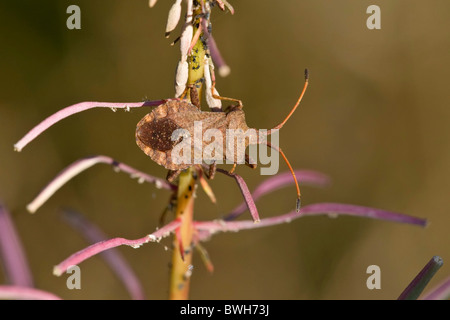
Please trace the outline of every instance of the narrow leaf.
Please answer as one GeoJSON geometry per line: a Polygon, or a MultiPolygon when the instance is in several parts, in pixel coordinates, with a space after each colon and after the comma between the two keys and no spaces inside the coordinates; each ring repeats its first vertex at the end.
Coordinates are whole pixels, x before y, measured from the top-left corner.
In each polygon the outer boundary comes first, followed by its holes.
{"type": "MultiPolygon", "coordinates": [[[[253,200],[256,201],[263,196],[267,194],[275,191],[284,187],[294,184],[294,180],[292,179],[292,175],[289,170],[285,172],[281,173],[270,177],[265,180],[256,187],[252,194],[253,200]]],[[[296,170],[294,171],[301,185],[309,185],[314,186],[323,187],[327,186],[330,182],[329,177],[319,172],[314,171],[310,170],[296,170]]],[[[232,220],[236,218],[244,212],[247,208],[245,201],[238,206],[229,214],[223,220],[232,220]]]]}
{"type": "Polygon", "coordinates": [[[120,246],[125,245],[137,248],[149,242],[156,242],[165,237],[169,236],[180,224],[180,220],[173,221],[151,234],[136,240],[130,240],[123,238],[115,238],[99,242],[75,253],[53,268],[53,275],[59,276],[63,274],[69,266],[76,265],[97,254],[106,250],[120,246]]]}
{"type": "Polygon", "coordinates": [[[0,285],[0,299],[21,300],[61,300],[61,298],[51,293],[44,291],[32,288],[20,286],[8,286],[0,285]]]}
{"type": "Polygon", "coordinates": [[[445,300],[450,298],[450,277],[448,277],[441,283],[435,287],[424,297],[423,296],[423,300],[445,300]]]}
{"type": "Polygon", "coordinates": [[[238,185],[246,203],[248,208],[255,223],[260,222],[258,211],[247,185],[242,177],[238,175],[219,168],[216,168],[217,172],[220,172],[230,177],[233,177],[236,181],[238,185]]]}
{"type": "Polygon", "coordinates": [[[199,237],[202,241],[211,235],[218,232],[237,231],[277,225],[284,223],[288,223],[295,219],[307,216],[322,215],[336,216],[341,215],[346,215],[371,218],[411,224],[421,226],[426,226],[426,220],[399,213],[372,208],[353,205],[334,203],[320,203],[304,206],[299,212],[293,211],[289,213],[278,216],[262,219],[260,223],[256,224],[249,220],[239,221],[217,221],[195,222],[195,225],[198,230],[203,232],[199,233],[199,237]]]}
{"type": "Polygon", "coordinates": [[[26,287],[33,287],[33,282],[32,276],[22,244],[14,226],[10,215],[4,205],[0,201],[0,256],[4,266],[6,278],[8,279],[10,284],[26,287]]]}
{"type": "Polygon", "coordinates": [[[66,118],[77,113],[90,109],[95,108],[109,108],[114,111],[117,109],[124,109],[127,111],[131,108],[149,107],[156,106],[164,103],[170,100],[157,100],[153,101],[148,101],[133,103],[120,103],[98,102],[83,102],[72,105],[60,110],[47,118],[40,123],[31,130],[21,139],[14,145],[14,150],[20,152],[25,146],[50,127],[61,120],[66,118]]]}
{"type": "Polygon", "coordinates": [[[425,266],[402,293],[397,300],[416,300],[420,295],[426,286],[435,274],[440,268],[443,264],[442,258],[438,256],[434,256],[425,266]]]}
{"type": "Polygon", "coordinates": [[[114,166],[114,168],[120,171],[123,171],[129,174],[134,178],[137,178],[139,182],[144,182],[154,183],[157,188],[163,188],[169,190],[175,190],[176,186],[169,183],[165,180],[147,174],[122,163],[118,162],[112,158],[105,156],[93,156],[78,160],[67,167],[56,176],[38,195],[31,203],[27,205],[27,209],[30,213],[34,213],[39,208],[58,190],[67,182],[80,173],[98,163],[105,163],[114,166]]]}
{"type": "MultiPolygon", "coordinates": [[[[101,253],[101,256],[107,263],[127,289],[133,300],[143,300],[145,297],[142,286],[136,275],[131,267],[118,250],[112,249],[101,253]]],[[[75,229],[80,232],[83,237],[90,243],[94,243],[103,241],[107,239],[106,235],[95,225],[89,221],[81,214],[72,210],[64,210],[61,215],[67,223],[75,229]]]]}

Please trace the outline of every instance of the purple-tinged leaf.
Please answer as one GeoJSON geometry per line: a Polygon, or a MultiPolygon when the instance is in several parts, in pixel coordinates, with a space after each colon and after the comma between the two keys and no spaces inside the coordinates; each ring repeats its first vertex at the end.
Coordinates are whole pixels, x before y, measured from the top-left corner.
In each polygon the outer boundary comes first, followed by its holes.
{"type": "Polygon", "coordinates": [[[255,204],[247,185],[242,177],[238,175],[219,168],[216,168],[217,172],[220,172],[230,177],[233,177],[236,181],[238,185],[246,203],[248,208],[255,223],[260,222],[260,220],[256,205],[255,204]]]}
{"type": "Polygon", "coordinates": [[[199,236],[202,240],[213,234],[218,232],[237,231],[277,225],[277,224],[288,223],[295,219],[307,216],[320,215],[327,215],[331,216],[344,215],[358,216],[404,223],[422,226],[426,226],[426,220],[399,213],[372,208],[353,205],[334,203],[320,203],[304,206],[299,212],[293,211],[283,215],[262,219],[260,223],[256,224],[249,220],[241,221],[226,221],[222,220],[216,221],[194,222],[195,227],[200,231],[199,236]]]}
{"type": "MultiPolygon", "coordinates": [[[[101,256],[107,263],[127,289],[133,300],[141,300],[145,299],[144,291],[140,282],[131,267],[118,250],[112,249],[107,251],[100,253],[101,256]]],[[[70,210],[65,210],[62,212],[64,220],[68,222],[72,227],[79,231],[88,242],[94,243],[103,241],[107,239],[106,235],[95,225],[87,220],[86,218],[77,212],[70,210]]]]}
{"type": "Polygon", "coordinates": [[[434,256],[425,266],[401,294],[397,300],[416,300],[420,295],[426,286],[435,274],[440,268],[443,264],[442,258],[438,256],[434,256]]]}
{"type": "Polygon", "coordinates": [[[0,253],[4,266],[6,277],[12,285],[27,287],[33,287],[33,281],[32,276],[26,256],[19,237],[16,231],[9,213],[0,201],[0,253]]]}
{"type": "Polygon", "coordinates": [[[61,120],[66,118],[74,114],[87,110],[94,108],[109,108],[114,111],[117,109],[124,109],[127,111],[131,108],[149,107],[158,106],[172,99],[168,99],[166,100],[160,100],[148,101],[133,103],[121,103],[99,102],[83,102],[72,105],[60,110],[52,115],[48,117],[36,126],[31,130],[21,139],[14,145],[14,149],[19,152],[29,143],[33,140],[43,132],[53,125],[61,120]]]}
{"type": "Polygon", "coordinates": [[[76,265],[97,254],[109,249],[124,245],[130,246],[134,248],[137,248],[149,242],[157,242],[161,239],[170,235],[181,223],[180,219],[176,219],[153,233],[139,239],[134,240],[130,240],[123,238],[115,238],[99,242],[92,245],[73,254],[61,263],[54,267],[53,272],[54,275],[59,276],[63,274],[71,265],[76,265]]]}
{"type": "Polygon", "coordinates": [[[218,71],[218,72],[221,77],[225,77],[229,75],[231,70],[223,58],[218,48],[214,38],[210,33],[207,40],[208,44],[208,47],[210,51],[212,60],[216,64],[218,71]]]}
{"type": "Polygon", "coordinates": [[[389,221],[409,224],[418,225],[424,227],[427,225],[427,220],[425,219],[412,216],[400,213],[373,208],[369,207],[346,204],[334,203],[320,203],[316,204],[312,204],[304,207],[301,211],[302,215],[314,215],[320,213],[326,213],[331,216],[336,215],[349,215],[389,221]]]}
{"type": "Polygon", "coordinates": [[[66,183],[75,176],[96,164],[101,163],[112,165],[117,170],[126,172],[133,178],[137,178],[139,182],[147,182],[155,184],[157,188],[163,188],[169,190],[176,190],[177,187],[163,179],[158,178],[144,173],[125,164],[118,162],[112,158],[105,156],[93,156],[78,160],[67,167],[56,176],[38,195],[31,203],[27,205],[27,209],[30,213],[34,213],[39,208],[58,190],[66,183]]]}
{"type": "Polygon", "coordinates": [[[450,277],[448,277],[442,282],[431,290],[430,291],[427,295],[423,297],[423,300],[446,300],[450,298],[450,277]]]}
{"type": "Polygon", "coordinates": [[[51,293],[44,291],[32,288],[20,286],[10,286],[0,285],[0,299],[19,300],[61,300],[61,298],[51,293]]]}
{"type": "MultiPolygon", "coordinates": [[[[288,171],[272,176],[265,180],[256,187],[252,194],[253,201],[257,201],[261,197],[267,194],[275,191],[284,187],[294,184],[294,180],[290,171],[288,171]]],[[[300,184],[312,185],[313,186],[324,187],[329,185],[330,181],[329,177],[319,172],[314,171],[310,170],[295,170],[294,172],[300,184]]],[[[229,214],[223,219],[227,221],[236,219],[240,215],[247,209],[246,203],[244,202],[238,206],[229,214]]]]}

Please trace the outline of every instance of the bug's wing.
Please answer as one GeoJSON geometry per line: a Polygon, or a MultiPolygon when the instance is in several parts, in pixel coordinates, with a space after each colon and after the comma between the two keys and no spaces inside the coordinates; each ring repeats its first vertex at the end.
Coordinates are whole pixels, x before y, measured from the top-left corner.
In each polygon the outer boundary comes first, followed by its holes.
{"type": "MultiPolygon", "coordinates": [[[[196,107],[185,101],[177,101],[173,100],[161,105],[148,114],[137,124],[136,133],[136,143],[152,160],[170,170],[182,170],[188,168],[193,163],[189,160],[185,163],[175,161],[172,158],[172,151],[179,141],[173,140],[173,132],[183,127],[173,121],[174,115],[181,114],[191,114],[200,112],[196,107]]],[[[190,144],[187,149],[190,150],[190,144]]]]}
{"type": "Polygon", "coordinates": [[[138,125],[136,136],[136,140],[141,149],[156,162],[171,170],[184,169],[194,164],[200,164],[207,160],[211,159],[210,154],[214,154],[214,161],[222,160],[225,155],[226,130],[228,127],[228,122],[226,114],[222,112],[203,112],[193,105],[186,101],[170,101],[160,106],[144,117],[138,125]],[[211,148],[215,151],[207,153],[211,148]]]}
{"type": "Polygon", "coordinates": [[[180,112],[171,116],[173,121],[180,127],[184,129],[190,138],[192,163],[198,164],[202,163],[206,160],[210,160],[211,157],[206,156],[212,152],[208,152],[211,148],[215,149],[213,153],[215,156],[213,160],[222,160],[224,156],[224,142],[226,138],[226,133],[227,123],[226,114],[221,112],[180,112]],[[209,149],[204,152],[209,145],[209,149]],[[210,145],[212,142],[215,145],[210,145]]]}
{"type": "Polygon", "coordinates": [[[226,129],[226,118],[225,114],[218,112],[194,112],[196,113],[188,112],[180,112],[171,116],[173,120],[178,126],[187,130],[193,135],[195,130],[201,130],[202,134],[208,129],[212,129],[221,130],[226,129]]]}

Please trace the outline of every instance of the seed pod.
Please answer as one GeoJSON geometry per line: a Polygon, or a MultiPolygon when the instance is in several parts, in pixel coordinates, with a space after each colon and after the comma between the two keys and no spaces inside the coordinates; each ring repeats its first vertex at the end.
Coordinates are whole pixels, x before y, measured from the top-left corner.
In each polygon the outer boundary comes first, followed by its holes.
{"type": "Polygon", "coordinates": [[[188,23],[186,23],[183,31],[180,38],[180,48],[182,60],[186,60],[190,46],[191,46],[191,42],[193,35],[193,28],[192,24],[188,23]]]}
{"type": "MultiPolygon", "coordinates": [[[[220,111],[222,108],[222,104],[221,100],[217,99],[214,98],[211,91],[212,85],[211,72],[210,68],[213,68],[212,61],[211,63],[210,58],[205,58],[204,76],[205,80],[206,91],[205,95],[206,101],[208,105],[211,110],[220,111]]],[[[214,94],[218,96],[219,96],[219,94],[215,88],[214,89],[214,94]]]]}
{"type": "Polygon", "coordinates": [[[180,48],[182,59],[186,59],[191,44],[193,33],[193,27],[192,23],[193,15],[193,0],[187,0],[187,10],[186,14],[185,23],[183,27],[183,30],[180,37],[180,48]]]}
{"type": "Polygon", "coordinates": [[[176,27],[180,18],[181,14],[181,4],[182,0],[176,0],[174,4],[172,6],[169,12],[165,33],[166,38],[168,38],[170,34],[176,27]]]}
{"type": "Polygon", "coordinates": [[[186,19],[186,23],[190,23],[192,22],[193,14],[193,0],[187,0],[187,6],[186,19]]]}
{"type": "Polygon", "coordinates": [[[177,66],[175,80],[175,97],[180,97],[186,89],[186,84],[188,80],[188,64],[185,58],[183,62],[183,60],[179,61],[179,62],[177,66]]]}

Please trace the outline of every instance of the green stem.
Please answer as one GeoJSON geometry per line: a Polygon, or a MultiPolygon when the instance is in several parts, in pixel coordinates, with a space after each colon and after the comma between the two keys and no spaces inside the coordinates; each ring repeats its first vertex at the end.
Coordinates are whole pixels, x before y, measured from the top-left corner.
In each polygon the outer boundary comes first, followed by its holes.
{"type": "MultiPolygon", "coordinates": [[[[172,265],[170,277],[169,296],[171,300],[186,300],[189,296],[189,291],[192,255],[192,238],[194,229],[193,226],[194,204],[194,191],[196,188],[196,171],[192,167],[180,174],[178,186],[176,218],[181,220],[181,224],[174,237],[174,249],[172,257],[172,265]]],[[[188,85],[195,85],[198,93],[199,100],[201,101],[202,87],[202,81],[204,76],[205,44],[201,41],[202,34],[193,48],[191,54],[187,59],[189,67],[188,85]]],[[[200,25],[200,20],[194,21],[194,35],[200,25]]],[[[194,12],[193,16],[199,16],[202,8],[198,7],[194,12]]]]}
{"type": "Polygon", "coordinates": [[[193,174],[194,170],[191,168],[180,174],[178,188],[177,201],[176,218],[182,220],[179,229],[174,238],[171,273],[170,278],[169,297],[173,300],[188,300],[190,279],[190,270],[192,259],[192,245],[194,202],[194,193],[196,182],[193,174]]]}

